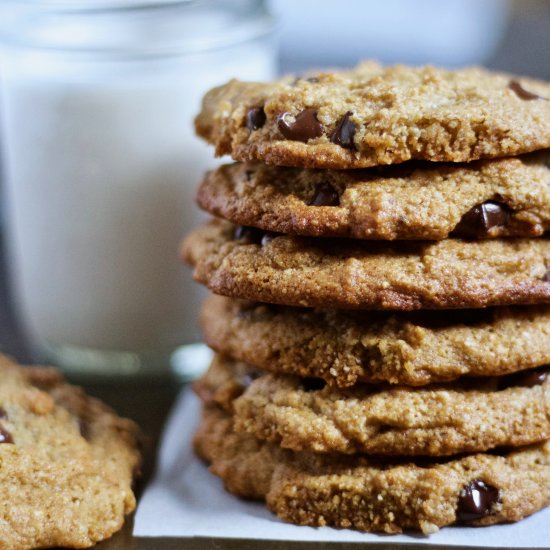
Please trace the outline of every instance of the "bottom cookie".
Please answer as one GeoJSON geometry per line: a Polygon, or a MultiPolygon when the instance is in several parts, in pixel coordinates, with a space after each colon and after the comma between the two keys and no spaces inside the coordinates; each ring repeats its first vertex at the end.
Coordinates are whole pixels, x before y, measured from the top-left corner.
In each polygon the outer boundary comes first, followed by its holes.
{"type": "Polygon", "coordinates": [[[282,519],[300,525],[329,526],[387,533],[399,533],[405,530],[419,530],[427,535],[444,526],[453,524],[486,525],[519,520],[550,504],[550,441],[500,454],[475,454],[446,460],[388,459],[294,453],[269,443],[260,442],[250,435],[233,432],[233,418],[217,408],[210,407],[205,409],[201,425],[195,436],[195,447],[198,454],[211,465],[211,471],[222,479],[227,490],[242,497],[266,500],[268,507],[282,519]]]}

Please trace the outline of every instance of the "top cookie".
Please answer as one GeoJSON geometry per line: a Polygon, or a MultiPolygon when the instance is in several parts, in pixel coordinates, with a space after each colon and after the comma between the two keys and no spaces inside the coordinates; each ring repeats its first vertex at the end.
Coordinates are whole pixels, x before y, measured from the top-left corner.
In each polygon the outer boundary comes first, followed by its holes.
{"type": "Polygon", "coordinates": [[[368,61],[351,70],[322,73],[310,78],[286,78],[270,83],[253,83],[234,80],[207,93],[195,122],[197,133],[215,146],[217,155],[231,154],[235,160],[256,161],[278,165],[341,169],[399,163],[412,159],[459,162],[513,155],[550,147],[550,84],[532,79],[518,78],[474,68],[451,71],[430,67],[381,66],[368,61]]]}

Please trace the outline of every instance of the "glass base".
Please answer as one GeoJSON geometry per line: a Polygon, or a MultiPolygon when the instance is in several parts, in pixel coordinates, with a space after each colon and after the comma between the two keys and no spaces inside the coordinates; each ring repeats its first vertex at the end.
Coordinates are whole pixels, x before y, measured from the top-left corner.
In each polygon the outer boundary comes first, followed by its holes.
{"type": "Polygon", "coordinates": [[[103,380],[107,382],[117,379],[127,381],[134,380],[155,379],[160,380],[174,377],[183,382],[195,379],[206,370],[212,357],[212,351],[203,343],[194,343],[166,351],[144,352],[139,352],[100,350],[70,346],[66,345],[60,346],[49,345],[43,346],[38,354],[41,360],[47,363],[55,365],[72,379],[97,382],[103,380]]]}

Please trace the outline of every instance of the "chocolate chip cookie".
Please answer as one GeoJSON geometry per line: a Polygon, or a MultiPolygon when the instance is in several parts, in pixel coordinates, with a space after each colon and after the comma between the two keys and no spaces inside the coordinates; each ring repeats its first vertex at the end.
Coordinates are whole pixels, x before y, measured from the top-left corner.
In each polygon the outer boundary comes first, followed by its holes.
{"type": "Polygon", "coordinates": [[[274,232],[310,236],[389,240],[400,239],[443,239],[450,236],[471,239],[510,236],[538,237],[550,228],[550,152],[523,156],[523,157],[474,162],[467,164],[429,164],[415,162],[393,167],[348,171],[312,170],[267,166],[259,164],[239,164],[225,165],[207,174],[198,191],[197,199],[200,206],[211,213],[235,223],[274,232]]]}
{"type": "Polygon", "coordinates": [[[320,239],[272,234],[249,228],[238,227],[221,220],[214,220],[190,234],[184,242],[182,252],[184,259],[195,266],[194,278],[218,294],[258,301],[308,307],[410,310],[425,308],[470,308],[513,304],[550,303],[550,285],[546,266],[550,264],[550,240],[546,238],[532,239],[499,239],[472,241],[449,239],[435,242],[413,241],[393,243],[336,239],[320,239]]]}
{"type": "Polygon", "coordinates": [[[139,466],[139,455],[136,444],[137,427],[130,421],[117,417],[114,412],[97,400],[89,397],[80,389],[65,383],[57,370],[41,367],[19,367],[4,357],[0,357],[1,382],[0,387],[0,479],[2,494],[0,501],[0,540],[5,547],[21,549],[41,547],[87,547],[110,536],[122,527],[125,515],[135,509],[135,499],[132,490],[133,477],[139,466]]]}
{"type": "Polygon", "coordinates": [[[536,80],[494,73],[476,67],[452,71],[430,67],[384,67],[369,61],[351,70],[321,73],[309,78],[286,78],[270,83],[258,83],[233,81],[212,90],[205,96],[201,111],[195,120],[197,133],[216,147],[216,155],[230,154],[235,160],[254,161],[283,166],[342,169],[399,163],[413,159],[462,162],[483,158],[512,156],[550,146],[550,84],[536,80]]]}
{"type": "Polygon", "coordinates": [[[474,310],[428,311],[395,314],[389,312],[306,309],[247,302],[211,295],[204,303],[201,315],[203,333],[208,344],[219,352],[269,371],[324,379],[330,386],[347,387],[359,382],[385,382],[415,386],[452,380],[462,376],[494,376],[550,364],[550,306],[503,307],[474,310]]]}
{"type": "Polygon", "coordinates": [[[286,375],[247,373],[246,366],[217,355],[208,371],[195,385],[207,404],[215,402],[234,414],[235,428],[294,451],[349,454],[364,453],[382,455],[420,455],[443,456],[467,452],[484,451],[497,447],[526,445],[550,438],[550,366],[504,377],[457,381],[451,385],[440,385],[421,388],[377,386],[362,384],[346,389],[331,389],[319,378],[302,378],[286,375]]]}
{"type": "Polygon", "coordinates": [[[265,499],[269,508],[283,520],[302,525],[319,526],[329,525],[344,528],[391,533],[412,529],[428,534],[450,524],[486,525],[519,520],[550,504],[550,442],[543,443],[497,454],[482,453],[450,459],[380,459],[351,456],[338,457],[308,453],[294,453],[233,430],[231,417],[218,409],[210,408],[205,411],[201,426],[195,438],[196,451],[211,464],[211,471],[222,479],[228,491],[247,498],[265,499]]]}

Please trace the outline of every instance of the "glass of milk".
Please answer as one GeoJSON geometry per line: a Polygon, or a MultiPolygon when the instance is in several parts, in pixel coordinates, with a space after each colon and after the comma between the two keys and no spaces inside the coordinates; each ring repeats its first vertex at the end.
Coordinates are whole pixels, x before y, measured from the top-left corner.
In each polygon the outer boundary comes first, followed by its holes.
{"type": "Polygon", "coordinates": [[[204,91],[233,77],[262,80],[274,77],[276,56],[273,38],[273,21],[261,0],[144,1],[134,0],[46,0],[38,3],[20,0],[5,3],[0,21],[2,102],[1,110],[4,181],[4,212],[12,293],[20,322],[38,358],[78,375],[162,375],[175,366],[189,370],[200,367],[204,359],[197,322],[198,304],[202,296],[188,271],[179,263],[178,250],[181,237],[200,221],[194,202],[194,191],[205,170],[213,166],[213,150],[195,137],[192,123],[204,91]]]}

